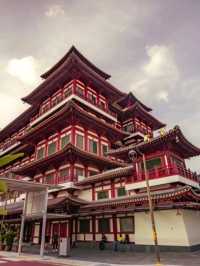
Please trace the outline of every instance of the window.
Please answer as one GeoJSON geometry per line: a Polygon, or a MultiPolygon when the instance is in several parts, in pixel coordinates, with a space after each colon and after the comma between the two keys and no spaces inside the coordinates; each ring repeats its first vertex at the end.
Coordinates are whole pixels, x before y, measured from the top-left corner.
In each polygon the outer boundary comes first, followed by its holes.
{"type": "Polygon", "coordinates": [[[62,178],[70,176],[69,175],[69,168],[63,168],[65,169],[61,169],[59,172],[59,176],[62,178]]]}
{"type": "Polygon", "coordinates": [[[66,98],[72,94],[72,88],[70,87],[64,90],[64,98],[66,98]]]}
{"type": "Polygon", "coordinates": [[[54,182],[54,173],[49,173],[51,174],[47,174],[45,179],[47,184],[53,184],[54,182]]]}
{"type": "Polygon", "coordinates": [[[76,135],[76,146],[81,149],[85,148],[83,147],[84,145],[83,146],[84,140],[84,139],[83,135],[77,134],[76,135]]]}
{"type": "Polygon", "coordinates": [[[98,220],[98,225],[99,233],[104,233],[102,234],[106,233],[109,233],[110,231],[110,220],[107,218],[102,218],[98,220]]]}
{"type": "MultiPolygon", "coordinates": [[[[147,160],[146,163],[147,170],[150,170],[157,167],[160,167],[161,163],[161,158],[152,158],[154,159],[147,160]]],[[[140,165],[142,165],[142,169],[144,169],[143,163],[140,165]]]]}
{"type": "Polygon", "coordinates": [[[102,144],[102,154],[103,156],[107,156],[108,149],[108,145],[102,144]]]}
{"type": "Polygon", "coordinates": [[[89,139],[89,152],[91,152],[97,154],[97,141],[93,140],[94,139],[89,139]]]}
{"type": "Polygon", "coordinates": [[[68,134],[69,135],[62,136],[61,139],[60,143],[61,147],[62,150],[70,141],[70,135],[68,134]]]}
{"type": "Polygon", "coordinates": [[[56,105],[57,105],[57,98],[56,97],[52,99],[51,104],[52,107],[56,105]]]}
{"type": "Polygon", "coordinates": [[[100,100],[99,103],[99,107],[104,110],[106,109],[106,105],[105,102],[104,102],[100,100]]]}
{"type": "Polygon", "coordinates": [[[93,94],[89,92],[88,95],[88,99],[91,103],[96,104],[96,96],[93,94]]]}
{"type": "Polygon", "coordinates": [[[97,198],[98,200],[102,199],[106,199],[109,198],[109,194],[108,191],[98,191],[97,194],[97,198]]]}
{"type": "Polygon", "coordinates": [[[38,148],[37,152],[37,156],[36,156],[38,160],[44,158],[45,152],[45,147],[41,147],[39,148],[38,148]]]}
{"type": "Polygon", "coordinates": [[[70,173],[69,170],[69,168],[64,168],[59,170],[59,174],[58,183],[63,183],[68,181],[70,179],[68,178],[70,173]]]}
{"type": "Polygon", "coordinates": [[[75,176],[77,177],[78,181],[80,181],[84,179],[85,178],[84,175],[84,169],[82,168],[75,168],[75,176]]]}
{"type": "Polygon", "coordinates": [[[53,142],[49,144],[48,147],[48,156],[51,155],[56,152],[56,142],[53,142]]]}
{"type": "Polygon", "coordinates": [[[76,88],[76,92],[78,96],[83,97],[84,95],[84,89],[83,89],[78,86],[76,88]]]}
{"type": "Polygon", "coordinates": [[[131,123],[123,126],[124,131],[131,133],[133,133],[133,124],[131,123]]]}
{"type": "Polygon", "coordinates": [[[118,197],[125,196],[127,194],[127,190],[126,192],[125,187],[120,187],[117,189],[117,193],[118,197]]]}
{"type": "Polygon", "coordinates": [[[174,156],[172,156],[171,159],[173,164],[176,164],[177,166],[184,167],[184,162],[180,159],[174,156]]]}
{"type": "Polygon", "coordinates": [[[134,233],[134,218],[132,217],[123,217],[121,218],[120,219],[120,232],[123,233],[134,233]]]}
{"type": "Polygon", "coordinates": [[[79,221],[80,227],[80,233],[90,233],[90,220],[88,219],[84,219],[79,221]]]}

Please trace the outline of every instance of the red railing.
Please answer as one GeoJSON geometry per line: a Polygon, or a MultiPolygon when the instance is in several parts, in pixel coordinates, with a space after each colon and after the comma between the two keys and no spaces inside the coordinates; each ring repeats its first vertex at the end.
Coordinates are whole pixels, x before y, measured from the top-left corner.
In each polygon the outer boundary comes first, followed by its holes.
{"type": "Polygon", "coordinates": [[[100,103],[95,102],[97,101],[92,101],[85,92],[85,90],[82,91],[84,92],[80,92],[80,90],[78,90],[79,86],[78,84],[72,87],[72,83],[71,81],[68,85],[68,86],[65,87],[61,97],[59,99],[56,103],[57,104],[53,104],[53,105],[49,103],[48,107],[42,112],[41,112],[31,119],[31,122],[35,121],[35,120],[58,104],[68,97],[73,94],[78,96],[91,104],[96,107],[100,109],[114,117],[117,118],[117,114],[109,110],[107,106],[105,104],[105,106],[100,103]]]}
{"type": "MultiPolygon", "coordinates": [[[[166,166],[164,167],[155,168],[148,171],[149,180],[150,179],[155,179],[169,176],[178,175],[179,175],[186,178],[196,182],[200,182],[198,180],[198,176],[196,172],[193,172],[189,169],[175,165],[171,165],[167,167],[166,166]]],[[[132,182],[136,182],[145,180],[145,178],[144,171],[140,172],[137,175],[136,171],[134,171],[133,178],[133,180],[128,180],[128,183],[132,182]]]]}
{"type": "Polygon", "coordinates": [[[60,184],[68,182],[72,179],[71,178],[70,176],[62,176],[64,177],[59,176],[57,180],[57,183],[60,184]]]}
{"type": "MultiPolygon", "coordinates": [[[[110,111],[107,107],[102,105],[99,103],[95,102],[90,99],[89,98],[87,95],[80,93],[75,88],[75,91],[73,93],[86,101],[98,108],[116,118],[117,118],[117,116],[114,112],[110,111]]],[[[78,88],[78,86],[75,87],[78,88]]]]}

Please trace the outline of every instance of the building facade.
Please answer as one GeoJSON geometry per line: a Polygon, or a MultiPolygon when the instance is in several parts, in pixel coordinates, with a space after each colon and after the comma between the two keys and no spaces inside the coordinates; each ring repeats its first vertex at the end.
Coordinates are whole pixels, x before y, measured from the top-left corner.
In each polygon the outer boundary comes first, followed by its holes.
{"type": "MultiPolygon", "coordinates": [[[[31,106],[0,132],[0,157],[10,154],[24,153],[24,156],[17,159],[0,168],[0,176],[10,178],[27,180],[61,186],[54,189],[49,190],[48,211],[52,213],[61,213],[69,215],[68,219],[49,218],[47,222],[46,235],[46,241],[51,243],[54,235],[61,237],[69,237],[71,241],[82,245],[86,244],[97,243],[102,239],[102,235],[106,236],[108,242],[113,243],[120,234],[126,236],[136,249],[144,249],[153,245],[143,164],[140,155],[133,163],[129,157],[130,150],[138,149],[145,155],[155,214],[159,245],[164,249],[197,249],[200,244],[200,200],[198,175],[186,168],[186,160],[200,154],[200,149],[191,144],[185,137],[178,126],[168,131],[164,130],[165,124],[160,121],[152,115],[152,109],[141,102],[131,93],[126,93],[114,87],[108,80],[110,76],[98,68],[80,53],[76,48],[72,47],[63,58],[42,76],[43,82],[22,100],[31,106]]],[[[11,195],[7,206],[8,214],[5,218],[6,222],[19,228],[24,196],[16,193],[11,195]]],[[[26,221],[24,233],[24,242],[41,243],[41,220],[26,221]]]]}

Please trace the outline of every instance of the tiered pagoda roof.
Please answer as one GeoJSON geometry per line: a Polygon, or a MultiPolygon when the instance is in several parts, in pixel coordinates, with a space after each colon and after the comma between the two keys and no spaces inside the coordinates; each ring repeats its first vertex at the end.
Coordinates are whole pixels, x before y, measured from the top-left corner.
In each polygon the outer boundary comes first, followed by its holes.
{"type": "Polygon", "coordinates": [[[16,118],[11,122],[4,128],[1,130],[0,131],[0,142],[7,138],[8,137],[15,133],[19,130],[24,127],[29,123],[31,116],[33,116],[37,113],[38,109],[38,107],[34,106],[32,106],[30,107],[22,113],[16,118]]]}
{"type": "MultiPolygon", "coordinates": [[[[67,195],[69,196],[65,196],[48,199],[48,211],[51,210],[55,209],[57,207],[66,206],[66,204],[76,206],[85,205],[83,204],[88,204],[88,202],[73,196],[67,195]]],[[[23,209],[24,202],[22,201],[11,204],[8,204],[6,207],[9,216],[10,215],[17,214],[21,214],[23,209]]]]}
{"type": "Polygon", "coordinates": [[[76,183],[77,186],[84,185],[92,184],[97,182],[101,182],[103,181],[112,179],[120,177],[124,177],[129,176],[133,174],[134,167],[132,164],[124,167],[121,167],[106,171],[101,173],[87,178],[76,183]]]}
{"type": "Polygon", "coordinates": [[[107,155],[126,156],[127,156],[129,151],[133,149],[139,149],[141,152],[146,153],[153,151],[158,150],[163,147],[170,147],[174,149],[180,154],[181,154],[182,158],[186,159],[191,157],[200,155],[200,148],[199,148],[195,146],[190,142],[186,139],[181,130],[178,126],[175,126],[174,128],[163,134],[161,134],[157,137],[153,138],[148,141],[142,141],[142,142],[121,147],[117,149],[110,150],[107,155]]]}
{"type": "Polygon", "coordinates": [[[34,127],[29,129],[23,136],[19,137],[19,140],[26,142],[31,142],[33,143],[39,141],[40,137],[44,138],[45,135],[48,134],[50,135],[57,132],[58,130],[63,128],[63,120],[67,118],[69,119],[65,121],[69,123],[69,125],[75,121],[75,119],[79,119],[80,122],[88,128],[88,125],[90,125],[90,129],[97,129],[107,134],[112,136],[112,139],[120,139],[130,135],[128,133],[123,131],[103,121],[99,118],[92,115],[79,106],[71,99],[65,106],[34,127]]]}
{"type": "Polygon", "coordinates": [[[111,76],[100,69],[92,63],[81,53],[77,50],[75,46],[72,46],[66,54],[52,67],[47,71],[40,76],[45,79],[46,79],[51,75],[53,74],[60,68],[69,60],[69,61],[73,59],[79,60],[85,64],[86,65],[103,78],[105,79],[109,79],[111,76]]]}
{"type": "Polygon", "coordinates": [[[92,162],[96,163],[100,168],[105,167],[111,168],[114,167],[124,166],[128,165],[126,163],[122,163],[115,160],[112,160],[106,157],[101,157],[93,153],[87,152],[78,148],[70,143],[65,147],[65,148],[47,157],[28,163],[25,165],[12,170],[12,172],[13,172],[20,175],[26,175],[33,176],[39,171],[43,172],[47,170],[50,166],[55,166],[53,167],[57,168],[62,164],[64,160],[73,161],[74,161],[76,157],[77,159],[89,164],[92,162]]]}
{"type": "Polygon", "coordinates": [[[167,125],[161,122],[152,115],[144,108],[143,107],[140,103],[136,102],[134,104],[122,111],[124,112],[119,116],[123,119],[123,120],[134,117],[138,117],[144,121],[146,121],[148,125],[151,125],[152,129],[155,130],[159,129],[167,125]]]}
{"type": "Polygon", "coordinates": [[[75,78],[81,77],[82,78],[89,83],[92,81],[95,85],[96,88],[100,88],[100,90],[111,97],[115,100],[125,95],[125,94],[116,88],[106,81],[110,76],[95,66],[87,59],[73,46],[62,59],[49,70],[41,76],[46,80],[42,83],[34,90],[28,95],[22,99],[24,101],[30,104],[36,104],[40,102],[48,97],[57,90],[59,86],[63,86],[63,84],[75,78]]]}
{"type": "Polygon", "coordinates": [[[137,98],[136,97],[132,92],[129,92],[128,94],[122,97],[113,103],[113,106],[120,110],[125,110],[129,109],[129,108],[137,103],[141,105],[145,111],[149,112],[153,110],[149,107],[148,107],[144,104],[137,98]]]}
{"type": "MultiPolygon", "coordinates": [[[[190,186],[182,186],[184,187],[168,189],[157,191],[151,192],[151,197],[154,204],[154,209],[166,209],[179,208],[181,204],[182,208],[196,208],[200,209],[200,194],[195,192],[190,186]]],[[[103,214],[104,210],[116,208],[125,207],[123,211],[129,211],[129,207],[136,211],[144,210],[144,208],[149,209],[148,204],[148,198],[147,193],[141,193],[131,196],[127,196],[106,200],[102,200],[94,201],[81,207],[81,213],[88,212],[88,211],[92,214],[97,210],[103,214]]]]}
{"type": "MultiPolygon", "coordinates": [[[[135,211],[140,211],[149,210],[147,193],[142,193],[131,196],[122,196],[124,197],[95,201],[91,202],[80,199],[78,197],[70,196],[58,197],[48,200],[48,210],[56,209],[54,208],[64,206],[67,204],[73,206],[79,206],[80,210],[79,215],[84,215],[88,214],[92,215],[108,213],[116,213],[116,211],[124,212],[135,211]]],[[[151,195],[154,206],[154,209],[177,209],[181,208],[190,209],[200,209],[200,194],[196,192],[189,186],[182,186],[184,187],[166,189],[158,191],[151,192],[151,195]]],[[[23,206],[23,202],[18,202],[16,203],[7,205],[8,215],[19,214],[22,212],[23,206]]],[[[77,212],[72,215],[77,215],[77,212]]]]}

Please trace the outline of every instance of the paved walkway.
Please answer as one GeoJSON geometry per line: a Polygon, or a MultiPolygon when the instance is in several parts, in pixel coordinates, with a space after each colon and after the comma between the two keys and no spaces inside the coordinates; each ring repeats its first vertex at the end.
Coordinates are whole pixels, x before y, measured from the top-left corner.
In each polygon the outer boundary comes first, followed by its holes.
{"type": "MultiPolygon", "coordinates": [[[[12,252],[4,252],[0,251],[0,265],[19,266],[24,265],[31,266],[31,265],[38,266],[55,265],[78,266],[117,266],[122,265],[131,266],[135,265],[140,266],[150,266],[155,265],[155,261],[154,254],[138,253],[119,252],[105,251],[92,250],[80,249],[74,249],[70,258],[60,258],[45,256],[43,260],[37,255],[23,254],[19,257],[16,253],[12,252]]],[[[168,253],[166,252],[161,254],[162,261],[162,265],[169,266],[189,266],[200,266],[200,251],[196,252],[190,253],[168,253]]]]}

